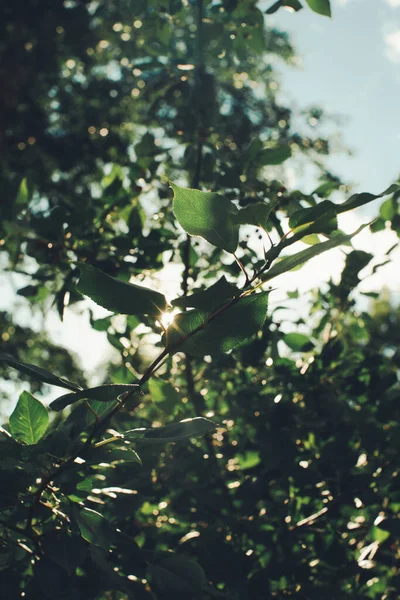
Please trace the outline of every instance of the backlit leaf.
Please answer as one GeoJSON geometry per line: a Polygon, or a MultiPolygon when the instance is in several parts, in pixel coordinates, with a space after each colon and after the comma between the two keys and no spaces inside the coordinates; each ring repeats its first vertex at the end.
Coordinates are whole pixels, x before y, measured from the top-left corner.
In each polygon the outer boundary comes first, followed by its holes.
{"type": "Polygon", "coordinates": [[[214,192],[203,192],[199,190],[182,188],[172,183],[170,184],[174,194],[173,204],[175,216],[179,223],[186,232],[191,235],[201,236],[214,246],[221,248],[231,253],[235,252],[238,241],[238,233],[239,227],[234,218],[238,210],[235,205],[224,197],[214,192]]]}
{"type": "Polygon", "coordinates": [[[128,393],[132,394],[138,392],[140,388],[137,384],[108,384],[100,386],[82,390],[78,392],[66,394],[51,402],[50,407],[51,408],[56,411],[60,411],[72,404],[83,399],[88,399],[95,400],[99,402],[110,402],[120,397],[124,394],[128,393]]]}
{"type": "Polygon", "coordinates": [[[13,436],[17,441],[30,445],[36,444],[43,436],[47,429],[49,421],[49,416],[47,411],[43,404],[28,392],[24,391],[20,396],[17,404],[9,420],[9,424],[10,430],[13,436]]]}
{"type": "Polygon", "coordinates": [[[167,308],[167,302],[165,296],[159,292],[134,284],[125,282],[110,276],[98,269],[85,263],[78,263],[81,274],[77,288],[80,293],[87,296],[101,306],[109,310],[120,314],[157,316],[167,308]]]}

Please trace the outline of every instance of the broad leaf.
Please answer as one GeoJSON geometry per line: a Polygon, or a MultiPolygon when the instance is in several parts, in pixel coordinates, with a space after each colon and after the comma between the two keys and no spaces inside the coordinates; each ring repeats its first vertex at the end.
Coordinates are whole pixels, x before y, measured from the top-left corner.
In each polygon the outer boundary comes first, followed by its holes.
{"type": "Polygon", "coordinates": [[[334,203],[328,200],[326,200],[313,207],[301,209],[292,214],[289,220],[289,225],[292,230],[306,224],[314,224],[318,230],[311,233],[319,233],[329,232],[336,228],[337,228],[336,207],[334,203]]]}
{"type": "Polygon", "coordinates": [[[37,381],[38,381],[72,390],[82,390],[81,386],[66,379],[55,375],[47,370],[32,364],[21,362],[9,355],[5,354],[0,354],[0,361],[28,375],[37,381]]]}
{"type": "Polygon", "coordinates": [[[191,235],[201,236],[214,246],[221,248],[231,253],[235,252],[238,242],[238,234],[239,228],[234,218],[238,210],[235,205],[224,197],[216,193],[183,188],[171,183],[174,194],[173,206],[176,219],[185,231],[191,235]]]}
{"type": "Polygon", "coordinates": [[[193,307],[205,311],[211,311],[222,305],[232,298],[239,294],[240,290],[235,286],[226,280],[225,276],[222,276],[218,281],[209,288],[205,290],[188,296],[184,296],[171,301],[172,306],[176,306],[180,308],[193,307]]]}
{"type": "Polygon", "coordinates": [[[298,352],[302,351],[305,352],[310,350],[315,346],[310,340],[308,336],[304,334],[294,332],[284,335],[283,340],[287,346],[288,346],[294,351],[298,352]]]}
{"type": "Polygon", "coordinates": [[[135,284],[124,282],[108,275],[102,271],[92,266],[85,263],[78,263],[81,274],[77,288],[80,293],[87,296],[101,306],[109,310],[120,314],[157,316],[167,308],[167,302],[165,296],[158,292],[135,284]]]}
{"type": "Polygon", "coordinates": [[[9,420],[9,424],[10,430],[13,436],[17,441],[30,445],[36,444],[44,435],[48,426],[49,420],[49,416],[47,411],[43,404],[28,392],[23,392],[20,396],[17,404],[9,420]]]}
{"type": "Polygon", "coordinates": [[[268,204],[259,202],[258,203],[252,204],[241,209],[238,213],[235,218],[236,222],[240,224],[248,224],[267,229],[268,220],[275,203],[268,204]]]}
{"type": "Polygon", "coordinates": [[[331,15],[330,0],[306,0],[307,3],[312,10],[317,13],[326,16],[331,17],[331,15]]]}
{"type": "Polygon", "coordinates": [[[187,558],[171,554],[170,556],[164,557],[155,564],[154,563],[149,566],[148,573],[152,586],[156,590],[161,593],[163,598],[181,598],[185,597],[190,598],[198,598],[202,597],[207,581],[204,571],[197,563],[187,558]]]}
{"type": "Polygon", "coordinates": [[[361,250],[354,250],[347,255],[344,269],[343,269],[339,286],[339,290],[341,291],[341,295],[346,296],[350,293],[350,291],[356,287],[360,281],[358,274],[365,267],[366,267],[373,257],[373,255],[361,250]]]}
{"type": "Polygon", "coordinates": [[[262,276],[264,282],[268,281],[301,265],[316,256],[326,251],[348,242],[370,224],[364,224],[354,232],[351,234],[340,234],[327,241],[313,246],[291,256],[284,258],[270,269],[267,273],[262,276]]]}
{"type": "Polygon", "coordinates": [[[50,408],[56,411],[60,411],[72,404],[83,399],[90,399],[102,402],[110,402],[119,398],[124,394],[128,393],[131,395],[141,390],[138,384],[107,384],[100,386],[82,390],[78,392],[66,394],[58,398],[50,403],[50,408]]]}
{"type": "Polygon", "coordinates": [[[130,430],[123,432],[124,438],[133,441],[147,444],[158,443],[174,442],[193,437],[202,437],[208,432],[217,429],[218,425],[212,421],[202,417],[197,417],[192,419],[188,419],[162,427],[145,429],[147,428],[142,428],[130,430]]]}
{"type": "Polygon", "coordinates": [[[394,184],[378,195],[367,193],[363,193],[355,194],[350,197],[344,203],[340,205],[336,205],[336,210],[338,214],[349,211],[364,205],[374,200],[396,192],[400,189],[400,185],[394,184]]]}
{"type": "Polygon", "coordinates": [[[277,165],[281,164],[292,156],[291,149],[289,145],[285,144],[274,148],[269,148],[262,150],[259,156],[259,162],[263,165],[277,165]]]}
{"type": "Polygon", "coordinates": [[[279,8],[287,8],[291,9],[296,12],[303,8],[301,3],[297,0],[279,0],[273,4],[268,10],[267,8],[266,14],[272,14],[276,12],[279,8]]]}
{"type": "Polygon", "coordinates": [[[73,507],[73,516],[76,521],[83,539],[90,543],[100,547],[108,551],[113,540],[115,531],[105,518],[98,512],[88,508],[79,508],[73,507]]]}
{"type": "Polygon", "coordinates": [[[181,319],[171,324],[167,331],[167,342],[178,345],[172,350],[185,352],[197,356],[201,356],[229,351],[243,344],[256,333],[262,326],[266,317],[268,302],[268,292],[263,292],[246,296],[236,301],[209,320],[204,313],[195,310],[183,314],[181,319]],[[199,330],[195,333],[189,336],[195,329],[199,330]],[[183,338],[187,337],[181,343],[178,341],[183,338]]]}

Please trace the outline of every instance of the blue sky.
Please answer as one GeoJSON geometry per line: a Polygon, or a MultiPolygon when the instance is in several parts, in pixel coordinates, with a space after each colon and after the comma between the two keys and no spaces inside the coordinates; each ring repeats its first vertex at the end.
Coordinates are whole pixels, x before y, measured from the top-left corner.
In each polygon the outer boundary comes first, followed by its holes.
{"type": "Polygon", "coordinates": [[[295,101],[298,106],[320,105],[329,113],[347,117],[341,128],[346,145],[354,151],[354,157],[334,157],[329,163],[344,179],[355,184],[355,191],[379,192],[400,176],[400,0],[331,0],[332,18],[323,17],[306,8],[295,14],[281,9],[271,18],[276,25],[289,33],[301,59],[302,67],[283,67],[281,80],[286,96],[295,101]]]}

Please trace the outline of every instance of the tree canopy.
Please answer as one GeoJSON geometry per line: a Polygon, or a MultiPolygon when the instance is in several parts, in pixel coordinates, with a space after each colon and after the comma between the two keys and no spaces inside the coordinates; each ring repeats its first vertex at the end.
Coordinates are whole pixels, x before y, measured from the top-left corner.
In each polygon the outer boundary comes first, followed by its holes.
{"type": "Polygon", "coordinates": [[[368,311],[355,302],[361,274],[378,270],[373,254],[352,247],[352,240],[362,229],[399,231],[399,185],[395,183],[380,194],[355,193],[324,165],[331,141],[319,132],[327,117],[319,107],[297,112],[279,100],[279,63],[292,61],[296,53],[287,35],[270,23],[276,10],[311,10],[326,18],[332,14],[329,0],[280,0],[269,4],[252,0],[121,0],[117,3],[70,0],[61,3],[33,0],[2,7],[0,133],[1,194],[0,215],[0,261],[19,284],[7,310],[1,312],[0,369],[6,383],[7,421],[0,429],[0,591],[3,598],[81,600],[181,600],[296,598],[300,599],[396,598],[400,584],[398,539],[400,502],[398,469],[399,423],[399,312],[384,295],[370,294],[368,311]],[[91,328],[104,333],[116,354],[98,385],[92,386],[81,362],[37,326],[39,315],[55,311],[60,318],[76,308],[90,311],[91,328]],[[338,246],[347,253],[341,279],[308,294],[307,320],[295,312],[304,300],[294,288],[280,307],[272,299],[281,277],[338,246]],[[383,197],[377,218],[349,234],[340,231],[338,217],[383,197]],[[285,167],[305,161],[318,172],[312,194],[288,186],[285,167]],[[167,289],[159,281],[178,271],[180,282],[167,289]],[[18,306],[31,314],[31,327],[19,321],[18,306]],[[87,298],[109,311],[99,318],[87,298]],[[53,388],[61,388],[48,407],[46,399],[53,388]],[[282,307],[291,315],[282,323],[282,307]]]}

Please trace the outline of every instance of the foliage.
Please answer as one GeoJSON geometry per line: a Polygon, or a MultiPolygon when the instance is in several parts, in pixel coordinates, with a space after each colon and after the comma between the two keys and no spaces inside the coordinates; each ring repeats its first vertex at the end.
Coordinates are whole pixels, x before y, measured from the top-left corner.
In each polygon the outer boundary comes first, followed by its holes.
{"type": "MultiPolygon", "coordinates": [[[[0,438],[0,564],[2,597],[81,599],[260,599],[291,596],[301,599],[394,598],[399,586],[398,513],[400,504],[397,461],[399,433],[398,314],[381,298],[370,315],[356,308],[352,295],[373,255],[351,248],[351,239],[368,224],[347,235],[338,229],[338,215],[386,195],[372,230],[389,221],[397,232],[399,185],[393,185],[380,195],[356,194],[343,201],[331,193],[347,189],[320,164],[329,147],[328,141],[293,131],[290,110],[276,103],[274,71],[266,59],[293,56],[287,36],[269,26],[255,0],[191,1],[105,3],[67,2],[49,7],[41,0],[22,11],[17,2],[6,10],[10,22],[1,48],[9,50],[8,69],[17,68],[13,84],[7,81],[5,114],[10,124],[0,130],[0,143],[9,143],[13,151],[3,159],[6,199],[0,224],[5,259],[11,272],[23,272],[28,282],[18,293],[35,309],[50,310],[54,303],[61,319],[66,306],[88,297],[113,314],[90,321],[120,353],[120,363],[111,365],[102,385],[90,386],[66,352],[50,346],[46,338],[14,324],[5,313],[0,359],[3,373],[33,379],[35,388],[21,393],[0,438]],[[344,245],[348,252],[341,280],[311,296],[309,320],[293,322],[291,331],[282,332],[268,283],[330,249],[344,245]],[[284,165],[302,152],[320,167],[320,183],[313,194],[286,190],[275,177],[284,177],[284,165]],[[181,268],[181,288],[172,300],[158,290],[158,274],[168,272],[169,262],[181,268]],[[65,389],[50,405],[51,413],[36,395],[50,385],[65,389]],[[255,252],[249,232],[255,230],[265,253],[255,252]],[[48,18],[39,23],[39,4],[48,7],[48,18]],[[24,46],[10,43],[15,30],[24,46]],[[35,78],[31,65],[40,64],[35,78]]],[[[306,0],[312,11],[329,16],[330,2],[306,0]]],[[[298,11],[301,2],[277,2],[267,13],[286,5],[298,11]]],[[[286,305],[299,302],[298,292],[290,293],[286,305]]]]}

